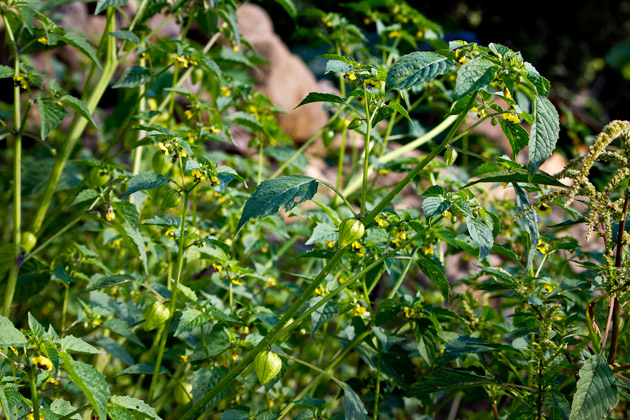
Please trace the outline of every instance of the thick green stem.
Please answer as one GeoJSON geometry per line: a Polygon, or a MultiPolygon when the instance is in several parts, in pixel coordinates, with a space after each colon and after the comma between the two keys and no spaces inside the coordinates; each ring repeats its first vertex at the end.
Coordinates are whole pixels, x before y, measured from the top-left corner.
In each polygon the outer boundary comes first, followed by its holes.
{"type": "Polygon", "coordinates": [[[33,411],[33,419],[40,420],[40,414],[39,409],[38,396],[36,384],[36,371],[39,367],[32,365],[29,372],[29,380],[31,395],[31,399],[33,411]]]}
{"type": "Polygon", "coordinates": [[[341,182],[343,174],[343,166],[345,154],[347,135],[347,128],[344,122],[344,126],[342,130],[341,137],[341,142],[338,159],[337,177],[336,182],[336,187],[337,189],[341,188],[341,182]]]}
{"type": "MultiPolygon", "coordinates": [[[[81,136],[88,123],[86,119],[76,114],[69,130],[69,133],[54,164],[39,205],[33,218],[31,230],[36,233],[40,230],[55,191],[58,182],[62,174],[66,164],[78,140],[81,136]]],[[[91,93],[86,103],[89,112],[93,113],[97,106],[111,80],[118,65],[118,61],[116,55],[116,47],[115,38],[108,34],[116,30],[115,19],[115,9],[110,7],[107,11],[107,21],[105,30],[103,36],[107,38],[106,45],[106,56],[101,75],[94,88],[90,90],[91,93]]]]}
{"type": "Polygon", "coordinates": [[[17,45],[7,18],[5,14],[2,17],[8,39],[14,51],[14,126],[15,133],[14,141],[13,180],[13,263],[10,270],[3,306],[3,316],[8,317],[10,313],[11,306],[17,282],[19,270],[22,263],[20,253],[21,255],[21,168],[22,138],[21,121],[20,84],[17,79],[20,75],[19,60],[17,45]]]}

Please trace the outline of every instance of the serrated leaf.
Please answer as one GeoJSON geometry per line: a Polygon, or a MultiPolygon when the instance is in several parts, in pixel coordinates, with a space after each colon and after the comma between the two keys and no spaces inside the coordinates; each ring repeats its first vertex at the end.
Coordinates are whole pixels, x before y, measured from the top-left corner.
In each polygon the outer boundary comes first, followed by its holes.
{"type": "Polygon", "coordinates": [[[478,57],[467,62],[458,70],[454,95],[456,100],[468,94],[476,91],[488,85],[492,82],[494,75],[494,68],[495,64],[490,60],[484,57],[478,57]]]}
{"type": "Polygon", "coordinates": [[[422,203],[422,209],[425,216],[428,219],[441,214],[451,206],[451,202],[447,200],[440,196],[429,196],[424,199],[422,203]]]}
{"type": "Polygon", "coordinates": [[[480,376],[464,370],[446,369],[439,369],[425,376],[411,386],[408,391],[408,396],[420,397],[430,393],[440,392],[448,390],[459,389],[478,386],[498,384],[497,381],[491,378],[480,376]]]}
{"type": "Polygon", "coordinates": [[[325,73],[344,73],[353,71],[356,68],[352,64],[336,59],[332,59],[327,61],[326,67],[325,69],[325,73]]]}
{"type": "Polygon", "coordinates": [[[307,176],[297,175],[294,176],[280,177],[275,179],[263,181],[254,192],[247,200],[237,228],[237,232],[249,219],[265,217],[277,213],[282,206],[287,212],[297,205],[311,199],[316,194],[319,182],[315,179],[307,176]]]}
{"type": "Polygon", "coordinates": [[[422,52],[413,52],[398,59],[391,67],[387,74],[386,83],[387,89],[406,89],[418,85],[439,75],[443,74],[450,69],[453,61],[440,54],[434,52],[424,51],[422,52]]]}
{"type": "Polygon", "coordinates": [[[529,133],[519,124],[514,124],[510,123],[504,119],[499,119],[499,123],[509,142],[512,150],[513,158],[515,160],[519,153],[528,145],[529,139],[529,133]]]}
{"type": "Polygon", "coordinates": [[[343,383],[344,395],[344,402],[343,400],[344,412],[345,418],[349,420],[368,420],[367,411],[360,398],[347,383],[343,383]]]}
{"type": "Polygon", "coordinates": [[[133,227],[126,221],[119,224],[122,229],[122,234],[127,240],[131,242],[144,267],[146,275],[148,273],[147,259],[146,248],[146,243],[142,235],[138,229],[133,227]]]}
{"type": "Polygon", "coordinates": [[[178,336],[183,333],[190,331],[195,328],[205,324],[211,321],[212,319],[210,315],[199,310],[194,308],[188,308],[181,312],[181,316],[178,321],[178,325],[174,336],[178,336]]]}
{"type": "Polygon", "coordinates": [[[44,337],[45,333],[45,329],[44,328],[29,311],[27,318],[28,318],[28,324],[30,329],[33,334],[39,338],[40,338],[44,337]]]}
{"type": "Polygon", "coordinates": [[[450,284],[447,279],[442,269],[437,264],[430,260],[425,258],[421,258],[416,261],[420,269],[425,275],[440,291],[442,295],[447,302],[449,301],[450,289],[450,284]]]}
{"type": "Polygon", "coordinates": [[[106,321],[102,324],[103,328],[109,329],[116,334],[126,338],[130,341],[142,347],[145,347],[142,343],[135,335],[132,330],[126,322],[121,319],[117,318],[111,318],[106,321]]]}
{"type": "Polygon", "coordinates": [[[462,336],[450,341],[447,345],[437,365],[440,366],[448,362],[469,354],[480,353],[495,350],[497,346],[474,337],[462,336]]]}
{"type": "Polygon", "coordinates": [[[305,245],[309,246],[320,242],[327,241],[337,241],[338,237],[338,228],[334,225],[330,223],[317,223],[316,227],[313,230],[312,234],[308,240],[306,241],[305,245]]]}
{"type": "Polygon", "coordinates": [[[60,38],[61,40],[72,46],[92,60],[100,69],[101,65],[92,46],[89,43],[84,36],[78,33],[74,32],[68,32],[60,38]]]}
{"type": "Polygon", "coordinates": [[[163,176],[163,175],[152,172],[143,172],[131,178],[128,184],[127,190],[123,196],[124,198],[138,191],[145,190],[149,190],[168,183],[171,181],[170,179],[163,176]]]}
{"type": "Polygon", "coordinates": [[[140,44],[140,40],[134,33],[127,30],[118,30],[120,31],[110,32],[109,31],[109,35],[116,37],[116,38],[132,42],[136,44],[140,44]]]}
{"type": "Polygon", "coordinates": [[[102,352],[94,347],[88,343],[79,338],[75,337],[71,335],[68,335],[59,340],[59,342],[62,350],[68,353],[91,354],[101,354],[102,352]]]}
{"type": "Polygon", "coordinates": [[[131,88],[143,85],[147,83],[151,80],[151,72],[147,69],[141,66],[135,66],[124,69],[123,73],[116,83],[111,88],[131,88]]]}
{"type": "Polygon", "coordinates": [[[34,24],[37,17],[37,12],[30,7],[26,6],[18,6],[16,9],[18,10],[24,24],[24,26],[30,34],[33,34],[34,24]]]}
{"type": "Polygon", "coordinates": [[[93,127],[98,128],[92,117],[87,107],[84,102],[77,98],[69,95],[66,95],[60,98],[61,102],[69,107],[78,114],[87,120],[93,127]]]}
{"type": "Polygon", "coordinates": [[[548,185],[560,187],[567,187],[559,181],[548,174],[541,171],[531,174],[523,169],[515,168],[508,172],[493,172],[480,175],[478,179],[472,181],[466,184],[463,188],[465,188],[478,183],[485,182],[508,182],[529,183],[539,185],[548,185]]]}
{"type": "Polygon", "coordinates": [[[132,411],[135,411],[141,414],[143,418],[151,418],[155,420],[161,420],[160,416],[157,415],[155,409],[147,404],[143,401],[139,399],[133,397],[127,396],[119,396],[115,395],[110,397],[110,403],[111,403],[132,411]]]}
{"type": "Polygon", "coordinates": [[[491,231],[485,223],[473,219],[467,216],[466,221],[466,225],[471,238],[475,242],[479,245],[480,250],[478,258],[480,262],[489,255],[493,245],[494,239],[491,231]]]}
{"type": "Polygon", "coordinates": [[[126,5],[128,0],[98,0],[95,12],[95,15],[97,15],[104,10],[111,7],[118,7],[126,5]]]}
{"type": "Polygon", "coordinates": [[[326,93],[310,92],[305,99],[303,99],[298,106],[297,104],[296,108],[297,108],[303,105],[315,102],[324,102],[344,104],[346,103],[344,99],[334,94],[326,93]]]}
{"type": "Polygon", "coordinates": [[[569,420],[600,420],[606,418],[609,412],[617,405],[619,398],[619,393],[615,383],[613,373],[606,360],[602,355],[596,354],[586,361],[579,372],[579,377],[572,403],[570,416],[569,420]]]}
{"type": "MultiPolygon", "coordinates": [[[[117,374],[115,376],[120,376],[130,374],[153,374],[155,367],[154,363],[144,362],[130,366],[117,374]]],[[[170,371],[163,366],[161,366],[159,372],[160,374],[164,374],[168,375],[170,371]]]]}
{"type": "Polygon", "coordinates": [[[131,414],[129,410],[116,405],[107,404],[107,410],[108,418],[111,418],[111,420],[135,420],[131,414]]]}
{"type": "Polygon", "coordinates": [[[66,352],[59,352],[60,356],[64,363],[64,368],[73,382],[83,393],[91,405],[95,410],[101,420],[107,420],[106,405],[110,395],[109,386],[104,376],[90,365],[79,361],[74,361],[66,352]]]}
{"type": "Polygon", "coordinates": [[[9,346],[20,347],[24,346],[28,344],[26,337],[17,329],[9,319],[5,317],[0,315],[0,347],[7,347],[9,346]]]}
{"type": "Polygon", "coordinates": [[[540,165],[552,154],[559,136],[559,116],[553,104],[546,97],[536,96],[533,110],[534,116],[534,120],[531,127],[529,143],[529,166],[530,172],[536,171],[540,165]]]}
{"type": "Polygon", "coordinates": [[[42,98],[41,94],[40,92],[37,96],[38,107],[40,116],[41,124],[40,134],[41,140],[45,140],[49,133],[57,127],[66,116],[68,113],[63,106],[60,105],[56,102],[48,100],[42,98]]]}
{"type": "MultiPolygon", "coordinates": [[[[330,300],[313,312],[311,314],[311,328],[310,332],[311,336],[315,333],[317,329],[327,321],[336,315],[338,313],[339,305],[331,300],[330,300]]],[[[313,306],[319,302],[324,298],[322,297],[313,298],[310,302],[311,306],[313,306]]]]}

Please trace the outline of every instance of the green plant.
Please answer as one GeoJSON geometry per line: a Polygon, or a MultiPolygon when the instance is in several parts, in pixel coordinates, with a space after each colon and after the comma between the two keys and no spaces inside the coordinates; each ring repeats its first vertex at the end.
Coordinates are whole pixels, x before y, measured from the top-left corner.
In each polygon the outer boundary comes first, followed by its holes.
{"type": "MultiPolygon", "coordinates": [[[[128,17],[123,2],[98,0],[95,14],[105,13],[103,33],[92,40],[60,26],[54,5],[11,1],[0,4],[13,66],[0,65],[0,77],[14,80],[13,102],[2,105],[4,137],[13,166],[5,170],[2,198],[14,211],[3,217],[0,275],[6,279],[0,330],[0,414],[6,418],[77,419],[91,415],[114,420],[176,418],[266,419],[285,418],[521,418],[580,419],[623,418],[627,397],[628,341],[622,308],[625,300],[628,122],[610,124],[583,157],[575,157],[560,174],[549,175],[538,168],[553,153],[560,132],[559,115],[548,98],[551,84],[518,54],[505,46],[443,41],[442,29],[405,3],[390,1],[349,3],[380,42],[378,51],[371,48],[363,29],[338,13],[305,12],[310,35],[328,45],[326,71],[338,84],[338,94],[311,92],[297,107],[318,102],[330,113],[329,122],[301,147],[295,148],[274,117],[282,111],[255,89],[251,72],[264,64],[238,32],[235,2],[141,2],[133,18],[128,17]],[[327,181],[304,175],[305,149],[321,139],[337,178],[327,181]],[[564,230],[584,222],[604,239],[603,252],[588,251],[564,230]],[[510,143],[509,156],[473,133],[484,121],[499,127],[510,143]],[[73,48],[85,57],[79,79],[51,53],[60,48],[73,48]],[[217,146],[234,144],[233,127],[248,133],[254,154],[241,156],[217,146]],[[159,14],[180,28],[177,39],[160,38],[148,19],[159,14]],[[562,209],[568,220],[544,228],[534,209],[544,214],[552,204],[562,209]],[[55,75],[33,67],[39,55],[54,61],[55,75]],[[579,195],[587,196],[588,219],[569,205],[579,195]],[[504,183],[514,196],[501,198],[489,191],[504,183]],[[104,97],[116,104],[110,111],[100,104],[104,97]],[[517,159],[528,146],[527,165],[517,159]]],[[[293,18],[298,15],[290,0],[278,1],[293,18]]]]}

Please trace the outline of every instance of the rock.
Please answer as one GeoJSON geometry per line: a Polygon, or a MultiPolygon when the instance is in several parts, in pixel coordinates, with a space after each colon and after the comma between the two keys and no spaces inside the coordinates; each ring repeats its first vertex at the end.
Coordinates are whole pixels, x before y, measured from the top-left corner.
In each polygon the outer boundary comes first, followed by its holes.
{"type": "Polygon", "coordinates": [[[309,93],[318,89],[317,80],[301,58],[291,52],[278,35],[274,33],[272,21],[264,9],[254,4],[245,4],[238,9],[237,13],[239,29],[242,35],[254,48],[259,55],[269,62],[268,66],[261,67],[259,72],[254,74],[258,91],[269,97],[275,105],[289,112],[277,116],[281,128],[298,143],[303,143],[327,123],[328,119],[327,113],[322,109],[322,104],[315,103],[294,109],[309,93]]]}

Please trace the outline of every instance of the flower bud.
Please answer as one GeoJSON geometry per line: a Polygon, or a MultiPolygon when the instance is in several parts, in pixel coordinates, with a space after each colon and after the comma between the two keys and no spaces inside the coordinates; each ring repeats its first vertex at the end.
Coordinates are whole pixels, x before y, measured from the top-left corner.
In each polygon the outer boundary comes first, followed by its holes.
{"type": "Polygon", "coordinates": [[[35,234],[34,233],[29,231],[26,231],[21,233],[21,240],[20,240],[22,248],[27,252],[30,252],[35,246],[37,242],[37,238],[35,234]]]}
{"type": "Polygon", "coordinates": [[[259,380],[263,385],[273,379],[280,371],[282,367],[282,362],[280,358],[276,353],[269,351],[263,351],[256,356],[254,364],[256,373],[259,380]]]}
{"type": "Polygon", "coordinates": [[[447,166],[449,166],[453,165],[458,155],[457,151],[449,147],[446,151],[444,158],[446,167],[447,166]]]}
{"type": "Polygon", "coordinates": [[[148,331],[155,329],[166,323],[170,316],[170,311],[167,305],[157,301],[152,304],[144,308],[143,313],[145,320],[144,329],[148,331]]]}
{"type": "Polygon", "coordinates": [[[178,191],[173,189],[169,189],[164,195],[164,197],[160,205],[160,209],[163,211],[167,209],[176,207],[180,205],[181,201],[181,195],[178,191]]]}
{"type": "Polygon", "coordinates": [[[363,236],[365,232],[365,228],[362,222],[355,218],[350,218],[346,219],[340,224],[339,230],[338,249],[344,248],[349,245],[358,240],[363,236]]]}

